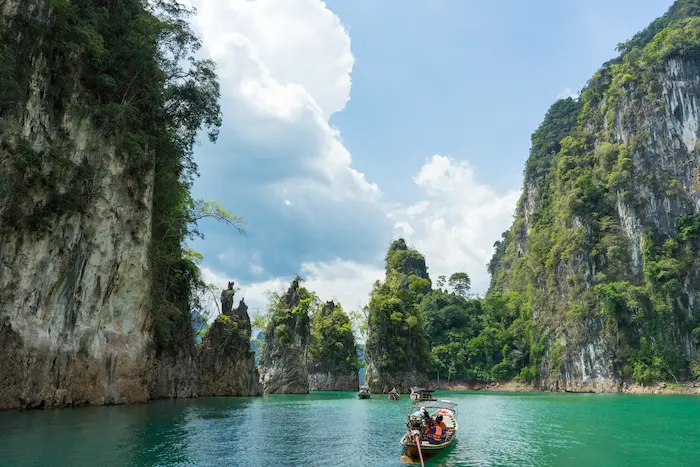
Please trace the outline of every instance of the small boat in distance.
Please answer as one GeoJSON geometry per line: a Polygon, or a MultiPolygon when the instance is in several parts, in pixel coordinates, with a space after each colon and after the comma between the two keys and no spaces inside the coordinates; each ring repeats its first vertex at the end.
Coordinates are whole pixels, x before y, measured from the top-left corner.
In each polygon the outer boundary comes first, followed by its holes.
{"type": "Polygon", "coordinates": [[[433,401],[437,400],[433,397],[433,390],[426,389],[417,387],[411,387],[410,390],[411,390],[410,397],[415,403],[422,401],[433,401]]]}
{"type": "Polygon", "coordinates": [[[396,401],[399,399],[399,395],[398,391],[394,388],[388,393],[388,400],[395,401],[396,401]]]}
{"type": "Polygon", "coordinates": [[[423,457],[448,448],[453,445],[456,440],[458,425],[455,409],[456,404],[446,400],[437,400],[432,397],[432,391],[421,388],[412,388],[411,397],[414,401],[414,408],[424,407],[432,423],[438,416],[442,416],[442,421],[446,427],[439,442],[431,442],[424,439],[428,426],[428,420],[419,412],[414,412],[409,415],[406,425],[406,430],[400,442],[407,456],[413,459],[423,459],[423,457]]]}
{"type": "Polygon", "coordinates": [[[358,397],[361,399],[369,399],[371,394],[369,388],[366,386],[362,386],[358,392],[358,397]]]}

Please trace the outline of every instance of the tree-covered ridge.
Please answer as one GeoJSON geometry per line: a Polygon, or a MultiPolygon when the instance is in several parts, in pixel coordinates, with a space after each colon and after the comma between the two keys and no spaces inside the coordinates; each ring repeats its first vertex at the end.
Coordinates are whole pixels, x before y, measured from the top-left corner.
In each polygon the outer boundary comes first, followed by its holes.
{"type": "Polygon", "coordinates": [[[400,239],[391,243],[386,256],[386,280],[382,283],[377,281],[374,285],[366,311],[368,316],[368,332],[367,351],[368,357],[379,372],[393,373],[411,371],[425,372],[427,368],[427,360],[429,351],[424,329],[424,316],[419,307],[420,301],[431,288],[424,257],[414,249],[408,248],[404,240],[400,239]]]}
{"type": "MultiPolygon", "coordinates": [[[[581,94],[580,104],[569,101],[556,102],[533,138],[532,152],[526,167],[525,189],[512,227],[497,244],[489,269],[493,276],[489,299],[505,300],[515,318],[511,327],[522,321],[521,352],[530,358],[519,363],[527,375],[536,369],[542,379],[557,380],[585,343],[600,342],[603,358],[612,362],[611,375],[646,383],[652,379],[678,380],[697,375],[692,369],[697,367],[685,337],[698,335],[698,308],[694,299],[698,290],[696,254],[698,242],[693,229],[697,221],[692,195],[694,188],[680,182],[679,177],[691,178],[688,172],[678,172],[659,163],[656,122],[683,115],[668,116],[662,92],[664,74],[670,59],[680,59],[696,67],[700,52],[700,1],[677,1],[666,15],[619,48],[624,53],[596,73],[581,94]],[[622,221],[622,215],[638,217],[643,238],[642,266],[635,265],[635,251],[622,221]],[[669,206],[672,214],[664,213],[659,206],[669,206]]],[[[698,148],[692,147],[676,156],[688,158],[690,172],[698,148]]]]}
{"type": "Polygon", "coordinates": [[[533,381],[535,357],[530,354],[530,342],[535,339],[534,331],[525,318],[519,316],[515,294],[493,293],[483,300],[469,297],[471,281],[467,272],[455,272],[448,278],[442,275],[435,281],[436,287],[431,289],[423,255],[407,246],[402,238],[390,244],[387,256],[387,276],[384,283],[376,282],[365,311],[368,321],[367,351],[370,373],[369,381],[382,391],[386,383],[403,382],[397,375],[409,374],[414,379],[423,373],[433,379],[489,382],[519,377],[528,381],[533,381]],[[410,267],[405,268],[405,258],[411,258],[410,267]]]}
{"type": "MultiPolygon", "coordinates": [[[[425,317],[426,336],[430,346],[429,375],[433,379],[486,382],[507,380],[517,378],[527,381],[534,380],[532,360],[529,350],[529,340],[532,336],[532,330],[527,328],[526,320],[519,316],[511,294],[492,293],[484,299],[467,298],[461,283],[453,280],[451,284],[452,291],[442,288],[437,288],[423,298],[420,307],[425,317]]],[[[467,273],[454,273],[451,278],[463,278],[467,273]]]]}
{"type": "Polygon", "coordinates": [[[205,203],[191,198],[191,187],[198,170],[193,158],[193,146],[200,131],[206,130],[211,141],[216,141],[221,120],[219,105],[219,87],[213,61],[196,57],[201,44],[187,23],[192,11],[176,0],[141,1],[47,0],[19,2],[19,11],[10,18],[0,17],[0,133],[6,134],[0,146],[0,188],[0,230],[20,230],[37,236],[47,232],[55,219],[74,212],[86,215],[91,202],[101,195],[98,182],[103,175],[87,157],[77,162],[68,157],[75,148],[67,146],[70,122],[64,123],[65,115],[89,117],[92,128],[88,131],[105,139],[116,149],[116,158],[126,166],[124,180],[133,199],[142,200],[144,212],[152,211],[151,259],[154,334],[157,353],[192,349],[190,310],[198,306],[198,292],[203,286],[197,256],[182,248],[185,242],[198,234],[195,221],[210,216],[239,228],[239,219],[214,203],[205,203]],[[41,145],[23,140],[14,128],[6,126],[23,110],[30,91],[29,81],[39,74],[47,84],[49,108],[43,109],[47,123],[66,132],[41,145]],[[152,206],[147,191],[152,184],[152,206]],[[46,61],[37,65],[37,55],[46,61]],[[72,187],[62,191],[61,185],[72,187]]]}
{"type": "Polygon", "coordinates": [[[358,368],[358,354],[350,318],[343,310],[341,304],[336,304],[332,301],[324,304],[313,311],[311,317],[311,339],[309,347],[309,372],[330,373],[336,375],[342,375],[357,374],[358,368]]]}

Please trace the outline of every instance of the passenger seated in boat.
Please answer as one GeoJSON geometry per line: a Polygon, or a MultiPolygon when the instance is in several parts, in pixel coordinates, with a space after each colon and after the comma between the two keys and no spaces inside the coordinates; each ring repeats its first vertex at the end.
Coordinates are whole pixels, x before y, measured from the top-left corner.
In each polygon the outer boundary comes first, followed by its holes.
{"type": "Polygon", "coordinates": [[[428,439],[429,432],[432,427],[434,423],[430,416],[426,422],[425,431],[424,429],[423,437],[424,439],[428,439]]]}
{"type": "Polygon", "coordinates": [[[444,432],[442,428],[438,424],[434,424],[428,432],[426,439],[431,444],[440,444],[442,441],[442,437],[444,432]]]}
{"type": "Polygon", "coordinates": [[[437,425],[439,425],[441,428],[444,436],[446,430],[446,426],[444,422],[443,421],[443,417],[444,416],[441,415],[437,416],[435,421],[437,425]]]}

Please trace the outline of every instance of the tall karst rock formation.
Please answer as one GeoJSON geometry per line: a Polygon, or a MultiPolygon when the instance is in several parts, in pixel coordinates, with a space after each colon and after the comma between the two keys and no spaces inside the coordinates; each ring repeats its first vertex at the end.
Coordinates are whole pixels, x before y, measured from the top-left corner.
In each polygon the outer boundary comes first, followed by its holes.
{"type": "Polygon", "coordinates": [[[409,392],[410,387],[427,383],[427,367],[429,351],[424,329],[424,317],[418,306],[424,295],[432,289],[424,257],[414,249],[408,247],[404,239],[399,239],[391,243],[386,256],[386,278],[384,283],[375,283],[367,309],[368,313],[368,337],[365,356],[366,362],[366,383],[374,393],[387,393],[394,388],[404,393],[409,392]]]}
{"type": "Polygon", "coordinates": [[[179,211],[189,198],[189,185],[182,179],[188,175],[193,139],[200,127],[216,122],[218,86],[211,80],[216,74],[194,76],[187,83],[168,73],[180,64],[162,61],[161,39],[176,33],[184,40],[170,42],[171,47],[194,45],[185,28],[169,28],[138,0],[99,5],[88,1],[8,0],[0,2],[0,362],[0,409],[139,402],[152,398],[196,395],[196,360],[189,307],[191,278],[199,272],[182,255],[181,240],[187,234],[185,213],[179,211]],[[187,93],[199,102],[198,115],[190,114],[187,93]],[[213,100],[201,100],[208,91],[213,100]],[[183,112],[167,113],[177,107],[183,112]]]}
{"type": "Polygon", "coordinates": [[[273,300],[270,311],[271,316],[265,334],[265,338],[262,356],[260,363],[260,373],[264,394],[305,394],[309,392],[309,380],[307,362],[310,336],[309,313],[317,300],[315,296],[305,288],[300,285],[300,279],[296,278],[291,284],[287,292],[273,300]]]}
{"type": "Polygon", "coordinates": [[[528,322],[523,340],[527,363],[544,388],[617,390],[634,381],[644,384],[656,379],[679,380],[700,375],[697,347],[700,343],[700,284],[699,280],[700,214],[700,2],[696,0],[678,0],[663,17],[620,47],[621,56],[604,65],[590,80],[578,100],[566,99],[554,104],[532,139],[532,151],[526,166],[524,188],[512,227],[504,235],[488,268],[493,273],[491,293],[504,293],[518,303],[520,315],[528,322]]]}
{"type": "Polygon", "coordinates": [[[199,378],[199,396],[250,396],[261,395],[262,389],[259,383],[259,376],[255,363],[255,354],[251,347],[251,324],[247,306],[242,298],[237,308],[233,307],[235,291],[231,282],[226,290],[222,291],[221,298],[222,312],[212,324],[204,338],[198,354],[199,378]]]}

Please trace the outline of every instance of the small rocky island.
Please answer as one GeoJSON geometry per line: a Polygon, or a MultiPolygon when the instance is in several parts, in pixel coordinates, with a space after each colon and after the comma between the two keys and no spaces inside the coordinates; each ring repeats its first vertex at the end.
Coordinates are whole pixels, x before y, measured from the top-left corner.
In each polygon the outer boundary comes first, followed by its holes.
{"type": "Polygon", "coordinates": [[[212,324],[202,342],[198,356],[199,378],[199,396],[252,396],[261,395],[262,389],[259,383],[259,376],[255,363],[255,354],[251,347],[250,341],[252,329],[247,306],[242,297],[237,308],[233,307],[235,291],[233,282],[229,282],[228,288],[221,293],[221,313],[212,324]]]}
{"type": "Polygon", "coordinates": [[[421,301],[431,290],[431,284],[424,257],[416,250],[408,247],[404,239],[398,239],[390,245],[386,258],[386,278],[384,283],[376,283],[368,306],[369,314],[369,335],[365,357],[367,362],[366,382],[373,393],[387,393],[394,387],[402,393],[409,392],[411,386],[424,384],[428,381],[427,366],[429,359],[429,349],[424,330],[422,314],[418,306],[421,301]]]}
{"type": "Polygon", "coordinates": [[[272,310],[268,310],[271,314],[266,330],[260,371],[264,394],[309,394],[309,385],[307,363],[308,344],[310,335],[309,318],[309,311],[315,299],[314,295],[305,288],[299,285],[300,278],[296,278],[291,284],[287,292],[272,301],[272,310]]]}

